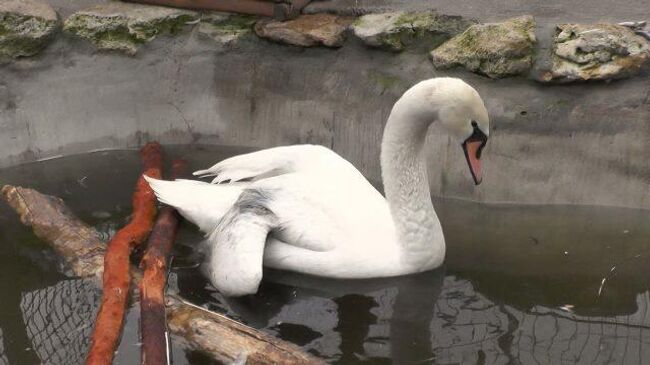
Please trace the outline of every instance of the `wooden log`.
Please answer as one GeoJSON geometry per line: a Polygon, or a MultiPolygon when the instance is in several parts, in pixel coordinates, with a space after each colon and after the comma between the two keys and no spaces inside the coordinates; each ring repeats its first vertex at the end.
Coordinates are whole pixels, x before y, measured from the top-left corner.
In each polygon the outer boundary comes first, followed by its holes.
{"type": "Polygon", "coordinates": [[[31,227],[36,236],[48,243],[62,259],[66,266],[64,271],[71,276],[86,277],[93,276],[100,277],[103,272],[105,247],[98,232],[77,219],[61,199],[52,196],[44,195],[34,190],[20,187],[7,186],[2,187],[2,197],[19,216],[22,223],[31,227]]]}
{"type": "Polygon", "coordinates": [[[184,339],[186,346],[196,350],[210,353],[214,359],[226,364],[237,363],[251,365],[284,364],[288,365],[311,364],[324,364],[326,363],[304,352],[296,346],[280,340],[221,315],[217,315],[203,308],[189,304],[177,296],[167,295],[167,302],[168,324],[171,332],[184,339]],[[234,332],[238,336],[233,336],[234,332]]]}
{"type": "Polygon", "coordinates": [[[146,240],[153,227],[156,213],[156,196],[148,184],[144,179],[143,175],[158,178],[162,178],[162,148],[156,141],[144,146],[141,151],[141,156],[143,163],[143,173],[138,179],[132,200],[133,210],[131,219],[127,225],[118,231],[110,241],[104,257],[104,266],[102,299],[99,311],[97,315],[88,353],[86,360],[86,365],[111,365],[121,335],[129,293],[130,277],[130,255],[133,248],[146,240]]]}
{"type": "MultiPolygon", "coordinates": [[[[245,356],[247,359],[246,364],[301,364],[318,365],[326,363],[303,351],[296,345],[280,340],[221,315],[190,304],[176,295],[167,293],[165,297],[167,305],[166,315],[172,339],[185,346],[200,352],[219,362],[230,363],[245,356]]],[[[41,239],[54,248],[68,267],[74,269],[63,272],[71,276],[91,276],[103,272],[103,260],[105,248],[99,241],[99,234],[93,229],[74,216],[61,199],[55,197],[44,195],[34,190],[20,187],[6,186],[2,188],[3,197],[19,215],[23,223],[30,226],[41,239]]],[[[135,285],[140,279],[140,275],[131,275],[135,285]]]]}
{"type": "MultiPolygon", "coordinates": [[[[169,258],[177,234],[180,217],[177,211],[172,206],[164,206],[160,210],[146,247],[140,266],[144,272],[139,286],[140,294],[141,317],[140,324],[142,340],[141,365],[165,365],[169,364],[168,354],[167,333],[164,296],[169,258]]],[[[185,176],[189,172],[187,162],[183,160],[175,160],[172,164],[172,180],[185,176]]]]}

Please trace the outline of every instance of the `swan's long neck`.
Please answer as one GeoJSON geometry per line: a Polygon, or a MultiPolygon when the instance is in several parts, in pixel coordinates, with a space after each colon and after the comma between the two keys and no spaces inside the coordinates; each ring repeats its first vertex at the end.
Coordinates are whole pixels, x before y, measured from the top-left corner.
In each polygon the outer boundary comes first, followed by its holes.
{"type": "Polygon", "coordinates": [[[385,192],[397,233],[399,242],[402,246],[402,257],[404,264],[424,270],[439,266],[444,259],[445,245],[439,220],[436,214],[431,200],[424,146],[426,137],[431,121],[419,120],[411,113],[407,102],[402,99],[395,104],[385,127],[381,149],[381,161],[382,175],[385,192]]]}

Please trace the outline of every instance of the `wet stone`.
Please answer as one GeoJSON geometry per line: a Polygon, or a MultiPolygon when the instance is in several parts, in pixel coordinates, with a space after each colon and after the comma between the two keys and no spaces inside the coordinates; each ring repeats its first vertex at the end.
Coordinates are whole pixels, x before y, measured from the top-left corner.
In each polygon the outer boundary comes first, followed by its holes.
{"type": "Polygon", "coordinates": [[[364,15],[360,17],[353,23],[352,28],[355,36],[368,46],[381,48],[393,51],[399,51],[420,45],[429,50],[437,46],[476,23],[476,21],[460,17],[440,14],[434,11],[424,12],[394,12],[364,15]]]}
{"type": "Polygon", "coordinates": [[[562,24],[557,26],[554,41],[551,70],[541,74],[540,81],[547,82],[564,82],[594,80],[607,80],[628,77],[638,73],[650,58],[650,42],[627,27],[616,24],[602,23],[600,24],[562,24]]]}
{"type": "Polygon", "coordinates": [[[328,14],[315,14],[311,15],[303,15],[293,20],[283,22],[272,20],[262,20],[255,25],[255,31],[258,36],[264,38],[277,42],[296,46],[307,47],[319,46],[338,47],[342,46],[345,39],[345,33],[352,21],[352,18],[339,16],[328,14]]]}
{"type": "Polygon", "coordinates": [[[214,12],[204,14],[196,30],[201,37],[211,40],[222,46],[234,46],[245,37],[250,36],[253,32],[253,26],[259,18],[252,16],[238,15],[227,13],[214,12]]]}
{"type": "Polygon", "coordinates": [[[0,60],[21,57],[33,56],[39,52],[52,40],[60,25],[57,14],[52,7],[45,3],[34,0],[2,0],[0,3],[0,60]]]}
{"type": "Polygon", "coordinates": [[[533,61],[533,55],[536,39],[534,32],[535,22],[531,16],[522,16],[498,23],[479,24],[472,26],[462,33],[451,39],[431,52],[432,62],[436,68],[446,68],[462,66],[474,72],[493,78],[500,78],[510,76],[526,74],[530,71],[533,61]]]}
{"type": "Polygon", "coordinates": [[[101,50],[116,50],[132,55],[137,52],[139,45],[151,41],[158,35],[168,33],[177,35],[186,25],[199,19],[199,14],[191,11],[164,7],[115,2],[110,2],[76,12],[67,19],[64,24],[64,30],[88,40],[101,50]]]}

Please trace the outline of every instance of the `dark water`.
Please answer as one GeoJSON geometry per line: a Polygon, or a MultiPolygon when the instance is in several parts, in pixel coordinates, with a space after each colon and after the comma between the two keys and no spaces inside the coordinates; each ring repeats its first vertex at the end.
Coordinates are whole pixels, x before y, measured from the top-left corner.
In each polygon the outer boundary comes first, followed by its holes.
{"type": "MultiPolygon", "coordinates": [[[[177,290],[191,302],[227,314],[250,325],[297,344],[332,363],[347,364],[650,364],[650,211],[602,207],[485,205],[449,200],[435,200],[449,246],[444,268],[418,275],[381,280],[335,281],[268,270],[258,295],[236,299],[223,299],[198,272],[193,248],[202,237],[191,225],[184,224],[177,244],[169,290],[177,290]]],[[[57,272],[58,259],[22,225],[6,206],[0,203],[0,364],[82,364],[100,294],[86,280],[67,278],[57,272]]],[[[131,190],[140,168],[135,151],[114,151],[75,156],[0,170],[0,184],[19,184],[62,197],[79,216],[109,237],[129,215],[131,190]]],[[[190,159],[193,168],[202,168],[243,149],[227,148],[170,147],[167,154],[190,159]]],[[[137,304],[131,308],[116,364],[139,364],[137,304]]],[[[174,364],[210,364],[204,356],[173,347],[174,364]]]]}

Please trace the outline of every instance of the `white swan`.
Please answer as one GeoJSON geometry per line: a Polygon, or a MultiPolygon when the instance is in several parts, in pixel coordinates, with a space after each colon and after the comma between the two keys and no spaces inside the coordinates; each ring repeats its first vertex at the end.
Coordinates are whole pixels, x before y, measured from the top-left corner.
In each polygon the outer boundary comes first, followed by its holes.
{"type": "Polygon", "coordinates": [[[206,233],[210,250],[205,267],[212,284],[225,295],[234,296],[255,293],[262,278],[262,266],[336,278],[365,278],[403,275],[433,269],[442,264],[445,253],[445,243],[440,224],[431,201],[424,151],[425,136],[430,125],[437,121],[461,144],[476,185],[481,181],[480,154],[489,133],[489,119],[483,101],[473,88],[461,80],[452,78],[435,78],[418,83],[407,91],[394,105],[385,128],[381,149],[381,166],[386,199],[379,193],[352,164],[327,148],[313,145],[299,145],[273,148],[228,158],[205,170],[195,172],[199,177],[216,176],[211,183],[187,180],[167,181],[148,179],[159,200],[177,208],[180,213],[206,233]]]}

